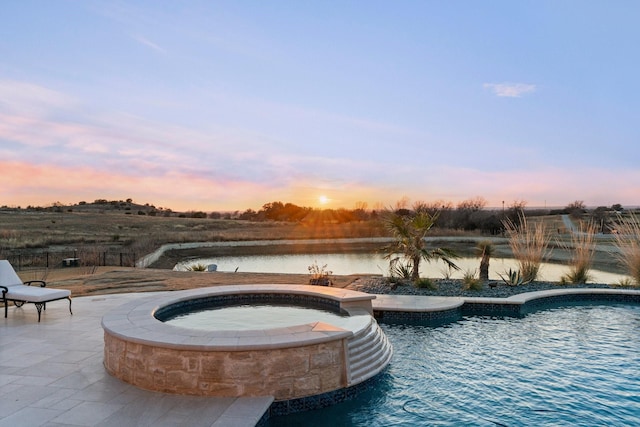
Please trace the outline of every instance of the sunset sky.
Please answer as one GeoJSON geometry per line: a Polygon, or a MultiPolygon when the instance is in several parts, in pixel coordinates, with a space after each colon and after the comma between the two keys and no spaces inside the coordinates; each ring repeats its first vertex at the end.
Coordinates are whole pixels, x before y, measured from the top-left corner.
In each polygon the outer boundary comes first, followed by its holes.
{"type": "Polygon", "coordinates": [[[640,205],[640,1],[590,1],[208,1],[40,1],[0,1],[0,205],[18,206],[128,199],[178,210],[216,211],[256,209],[273,200],[301,205],[354,208],[357,202],[389,206],[399,200],[456,202],[480,196],[492,207],[523,200],[530,206],[564,206],[579,199],[589,206],[640,205]]]}

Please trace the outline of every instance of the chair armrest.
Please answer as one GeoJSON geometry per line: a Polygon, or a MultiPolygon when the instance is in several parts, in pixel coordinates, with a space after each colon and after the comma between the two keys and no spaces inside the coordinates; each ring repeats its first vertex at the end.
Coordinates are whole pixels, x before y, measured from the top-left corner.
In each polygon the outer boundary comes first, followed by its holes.
{"type": "Polygon", "coordinates": [[[2,292],[3,296],[8,292],[8,288],[5,286],[1,286],[0,284],[0,289],[2,292]]]}
{"type": "Polygon", "coordinates": [[[29,286],[33,283],[40,283],[40,287],[46,287],[46,282],[41,280],[34,280],[30,281],[24,282],[25,285],[29,286]]]}

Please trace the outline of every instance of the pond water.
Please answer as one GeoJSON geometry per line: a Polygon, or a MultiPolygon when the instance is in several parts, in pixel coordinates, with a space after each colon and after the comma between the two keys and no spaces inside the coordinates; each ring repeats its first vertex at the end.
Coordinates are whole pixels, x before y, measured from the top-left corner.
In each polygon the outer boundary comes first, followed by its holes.
{"type": "MultiPolygon", "coordinates": [[[[315,263],[320,266],[327,265],[327,269],[336,275],[365,274],[376,274],[389,275],[389,262],[381,253],[352,253],[350,254],[301,254],[238,256],[193,259],[176,265],[175,270],[185,270],[188,266],[200,264],[207,265],[216,263],[218,271],[299,274],[309,274],[308,267],[315,263]]],[[[422,277],[437,278],[442,278],[448,275],[452,278],[461,278],[466,271],[477,272],[480,262],[480,258],[472,257],[465,257],[454,260],[459,267],[460,271],[449,271],[444,263],[440,262],[421,263],[421,272],[422,277]]],[[[502,258],[491,258],[489,276],[491,280],[500,280],[500,274],[504,275],[509,269],[517,269],[517,263],[514,259],[502,258]]],[[[543,262],[538,280],[559,281],[561,277],[569,271],[567,266],[543,262]]],[[[591,269],[592,283],[616,283],[628,276],[591,269]]]]}
{"type": "Polygon", "coordinates": [[[638,425],[640,415],[640,307],[620,305],[592,305],[560,308],[533,313],[524,318],[467,317],[460,321],[441,327],[416,324],[380,324],[395,349],[393,360],[372,389],[349,401],[319,410],[272,418],[269,422],[270,427],[300,426],[428,426],[625,426],[638,425]]]}

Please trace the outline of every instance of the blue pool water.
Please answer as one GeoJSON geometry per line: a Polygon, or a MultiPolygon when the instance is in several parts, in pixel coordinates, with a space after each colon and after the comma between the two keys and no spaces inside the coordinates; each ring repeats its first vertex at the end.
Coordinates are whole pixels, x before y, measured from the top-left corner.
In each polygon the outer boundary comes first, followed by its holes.
{"type": "Polygon", "coordinates": [[[288,327],[316,322],[320,321],[341,327],[349,316],[345,313],[340,313],[316,308],[282,304],[255,304],[215,307],[199,310],[189,311],[182,313],[163,321],[168,324],[175,326],[203,330],[257,330],[288,327]]]}
{"type": "Polygon", "coordinates": [[[640,425],[640,306],[601,305],[560,308],[533,313],[524,318],[506,318],[470,317],[442,327],[433,327],[417,324],[381,324],[394,347],[394,358],[373,389],[363,393],[353,400],[319,410],[272,418],[269,425],[273,427],[290,426],[423,426],[625,426],[640,425]]]}

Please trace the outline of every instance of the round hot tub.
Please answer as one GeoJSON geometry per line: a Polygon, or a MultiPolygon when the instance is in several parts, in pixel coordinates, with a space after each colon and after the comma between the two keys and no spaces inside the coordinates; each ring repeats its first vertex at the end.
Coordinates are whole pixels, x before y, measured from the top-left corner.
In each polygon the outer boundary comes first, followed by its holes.
{"type": "MultiPolygon", "coordinates": [[[[167,324],[179,327],[197,329],[209,331],[270,329],[294,326],[311,322],[320,322],[327,323],[340,327],[348,324],[350,316],[348,312],[333,310],[327,307],[316,307],[292,304],[286,299],[281,302],[270,301],[266,302],[257,297],[257,301],[239,303],[221,307],[205,305],[201,308],[190,309],[186,311],[176,310],[157,311],[154,316],[159,320],[167,324]]],[[[368,312],[360,315],[369,316],[368,312]]]]}
{"type": "Polygon", "coordinates": [[[371,295],[342,289],[292,285],[238,285],[165,293],[129,303],[108,313],[102,320],[105,337],[104,365],[110,374],[141,388],[169,393],[231,397],[272,395],[278,402],[313,397],[315,401],[340,401],[348,389],[356,389],[385,368],[391,359],[392,348],[372,315],[371,295]],[[196,324],[172,324],[174,319],[186,313],[200,313],[204,310],[226,318],[225,324],[209,319],[196,324]],[[278,323],[290,308],[301,311],[282,324],[278,323]],[[260,315],[253,310],[262,306],[266,311],[260,315]],[[245,314],[232,314],[241,305],[245,314]]]}

